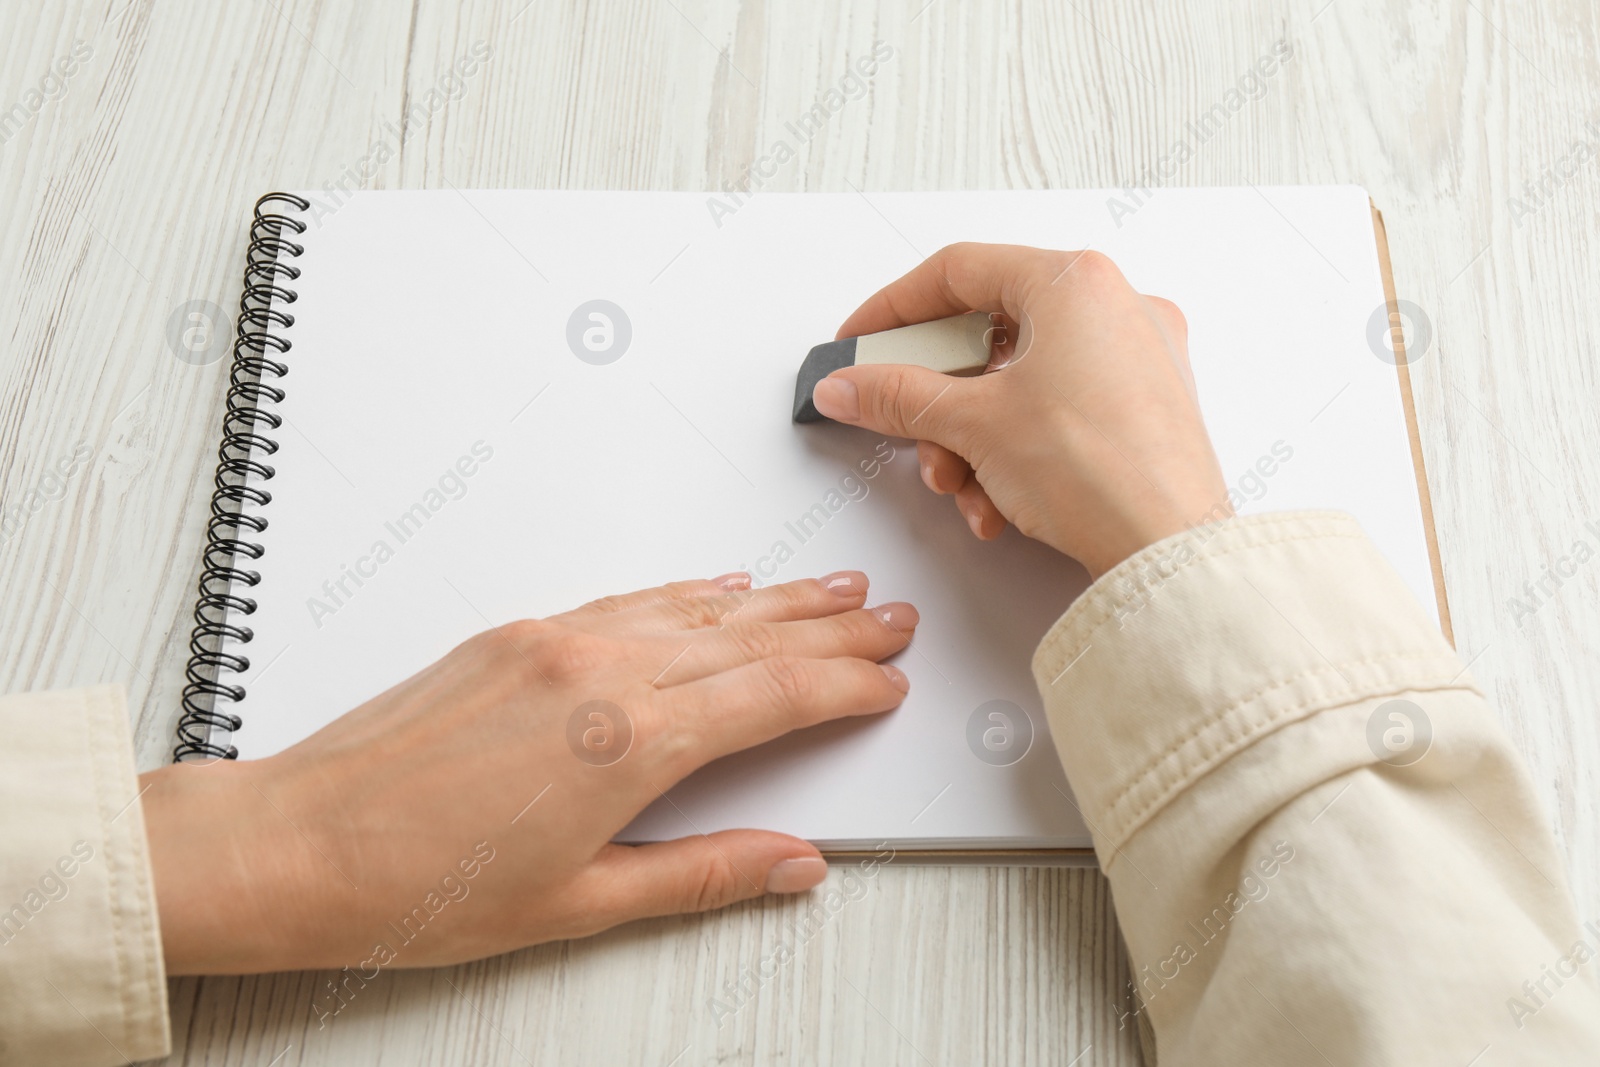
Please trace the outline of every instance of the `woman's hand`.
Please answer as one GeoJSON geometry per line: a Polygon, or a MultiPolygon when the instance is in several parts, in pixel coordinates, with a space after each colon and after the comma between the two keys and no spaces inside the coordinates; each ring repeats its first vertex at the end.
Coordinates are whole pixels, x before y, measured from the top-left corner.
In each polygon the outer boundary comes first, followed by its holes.
{"type": "Polygon", "coordinates": [[[834,372],[813,390],[816,408],[831,419],[917,440],[923,479],[935,492],[951,494],[978,538],[997,537],[1009,519],[1022,532],[1080,560],[1096,578],[1139,549],[1198,523],[1230,516],[1226,487],[1199,412],[1187,356],[1185,320],[1175,304],[1137,293],[1108,258],[1094,251],[1062,252],[1015,246],[963,244],[947,247],[867,301],[841,327],[838,337],[856,336],[974,310],[1002,313],[1007,333],[985,375],[961,380],[913,366],[865,365],[834,372]]]}
{"type": "Polygon", "coordinates": [[[636,918],[716,908],[764,893],[797,893],[821,882],[827,867],[815,848],[801,839],[755,830],[734,830],[632,848],[609,843],[614,835],[681,778],[712,760],[828,719],[887,711],[901,703],[908,681],[899,669],[876,662],[906,647],[919,616],[908,603],[865,609],[867,578],[856,571],[750,591],[748,575],[687,582],[598,601],[550,619],[512,623],[472,638],[438,662],[279,755],[255,761],[165,767],[146,775],[143,799],[169,973],[243,973],[285,969],[435,965],[472,959],[550,940],[587,935],[636,918]]]}

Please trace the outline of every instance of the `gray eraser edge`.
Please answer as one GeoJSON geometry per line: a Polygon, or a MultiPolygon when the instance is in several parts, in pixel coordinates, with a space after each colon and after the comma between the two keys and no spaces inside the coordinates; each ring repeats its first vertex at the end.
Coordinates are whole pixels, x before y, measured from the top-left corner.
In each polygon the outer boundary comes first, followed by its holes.
{"type": "Polygon", "coordinates": [[[834,371],[854,366],[856,361],[856,338],[848,338],[814,346],[807,355],[797,376],[792,418],[795,423],[822,421],[826,418],[814,407],[812,396],[815,385],[834,371]]]}

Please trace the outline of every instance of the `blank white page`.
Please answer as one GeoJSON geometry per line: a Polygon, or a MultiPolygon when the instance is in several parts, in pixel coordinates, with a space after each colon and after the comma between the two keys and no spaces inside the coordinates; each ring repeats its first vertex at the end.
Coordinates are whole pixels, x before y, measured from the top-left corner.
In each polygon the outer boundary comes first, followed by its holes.
{"type": "MultiPolygon", "coordinates": [[[[1201,401],[1230,485],[1243,487],[1244,511],[1327,506],[1353,512],[1424,604],[1433,604],[1430,568],[1395,370],[1370,351],[1367,324],[1384,299],[1366,193],[1355,187],[1162,190],[1118,227],[1103,191],[762,195],[716,220],[704,194],[507,191],[364,192],[314,220],[303,241],[289,368],[263,558],[236,744],[245,758],[277,753],[493,624],[556,613],[601,595],[749,567],[763,585],[853,567],[871,575],[873,603],[910,599],[923,615],[914,646],[894,659],[912,680],[904,706],[886,716],[818,727],[701,770],[646,812],[623,837],[642,841],[733,827],[770,827],[829,845],[1080,847],[1090,844],[1055,755],[1028,666],[1037,640],[1087,584],[1081,567],[1014,533],[978,544],[952,505],[921,487],[913,445],[840,425],[790,423],[795,374],[803,357],[869,295],[944,244],[967,240],[1099,249],[1113,256],[1139,290],[1175,299],[1187,313],[1201,401]],[[572,311],[597,298],[622,307],[632,328],[628,350],[609,365],[580,361],[566,340],[572,311]],[[1024,757],[1005,767],[977,758],[967,740],[975,708],[1006,700],[1029,718],[1036,738],[1024,757]],[[1293,452],[1259,488],[1249,471],[1278,445],[1293,452]],[[337,600],[328,594],[347,569],[366,575],[337,600]],[[876,476],[862,480],[858,464],[877,456],[876,476]],[[796,526],[820,502],[828,519],[796,526]]],[[[529,765],[525,786],[505,798],[511,814],[552,779],[549,769],[529,765]]]]}

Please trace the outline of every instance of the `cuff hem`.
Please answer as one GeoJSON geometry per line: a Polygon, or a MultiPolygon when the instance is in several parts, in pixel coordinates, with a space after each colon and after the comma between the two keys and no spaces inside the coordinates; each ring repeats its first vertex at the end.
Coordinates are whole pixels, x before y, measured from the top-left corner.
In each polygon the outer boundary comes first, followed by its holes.
{"type": "Polygon", "coordinates": [[[1137,830],[1182,792],[1265,735],[1324,710],[1401,692],[1474,688],[1455,653],[1352,518],[1336,511],[1266,514],[1192,529],[1150,546],[1107,573],[1053,625],[1034,656],[1033,666],[1064,767],[1105,855],[1115,854],[1137,830]]]}

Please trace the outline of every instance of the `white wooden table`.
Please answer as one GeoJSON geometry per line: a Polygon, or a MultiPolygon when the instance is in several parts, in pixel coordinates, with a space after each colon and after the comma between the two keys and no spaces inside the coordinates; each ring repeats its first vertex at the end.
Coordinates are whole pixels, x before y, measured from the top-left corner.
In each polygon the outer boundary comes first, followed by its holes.
{"type": "MultiPolygon", "coordinates": [[[[1582,919],[1600,918],[1600,564],[1582,566],[1530,615],[1511,604],[1580,540],[1600,546],[1600,419],[1596,419],[1600,162],[1573,142],[1600,146],[1600,22],[1585,1],[1410,5],[1394,0],[1230,4],[949,0],[772,5],[701,0],[47,0],[0,6],[0,145],[0,492],[7,509],[77,450],[65,488],[0,541],[0,688],[7,691],[121,681],[130,691],[142,768],[162,763],[172,743],[227,365],[179,362],[166,345],[167,318],[186,300],[237,301],[248,205],[265,190],[322,185],[710,189],[737,182],[880,39],[894,51],[859,99],[850,99],[761,184],[772,191],[1114,186],[1139,182],[1281,37],[1293,57],[1161,182],[1168,184],[1364,183],[1386,216],[1399,295],[1424,309],[1434,338],[1412,373],[1457,642],[1529,763],[1568,862],[1582,919]],[[493,54],[448,103],[429,98],[449,64],[481,40],[493,54]],[[415,122],[403,140],[390,132],[409,109],[415,122]]],[[[1128,979],[1105,882],[1092,870],[889,869],[734,1018],[719,1025],[707,1004],[770,948],[798,905],[767,900],[708,917],[664,920],[440,971],[390,973],[320,1032],[310,1005],[328,974],[173,981],[174,1064],[849,1063],[1135,1063],[1137,1044],[1116,1022],[1128,979]]]]}

